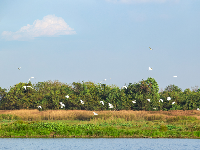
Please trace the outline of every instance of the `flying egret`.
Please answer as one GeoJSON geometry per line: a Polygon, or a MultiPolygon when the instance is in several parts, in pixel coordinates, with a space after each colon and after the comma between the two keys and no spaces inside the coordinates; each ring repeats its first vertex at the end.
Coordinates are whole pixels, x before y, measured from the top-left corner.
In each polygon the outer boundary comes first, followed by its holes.
{"type": "Polygon", "coordinates": [[[109,104],[109,108],[113,108],[113,105],[111,103],[107,103],[109,104]]]}
{"type": "Polygon", "coordinates": [[[69,98],[69,95],[64,96],[67,98],[69,98]]]}
{"type": "Polygon", "coordinates": [[[123,86],[122,89],[125,88],[127,89],[127,86],[123,86]]]}
{"type": "Polygon", "coordinates": [[[84,101],[82,100],[80,100],[82,105],[83,103],[84,105],[84,101]]]}
{"type": "Polygon", "coordinates": [[[172,102],[172,104],[175,104],[175,102],[172,102]]]}
{"type": "Polygon", "coordinates": [[[35,78],[34,77],[30,77],[28,81],[30,81],[31,78],[35,78]]]}
{"type": "Polygon", "coordinates": [[[149,46],[150,50],[154,50],[150,47],[149,46]]]}
{"type": "Polygon", "coordinates": [[[178,76],[174,76],[172,77],[176,77],[178,76]]]}
{"type": "Polygon", "coordinates": [[[133,100],[135,101],[131,101],[134,103],[136,103],[136,100],[133,100]]]}
{"type": "Polygon", "coordinates": [[[20,70],[21,68],[22,67],[17,68],[20,70]]]}
{"type": "Polygon", "coordinates": [[[149,69],[149,70],[153,70],[150,66],[149,69]]]}
{"type": "Polygon", "coordinates": [[[100,83],[107,80],[108,79],[104,79],[104,80],[100,82],[100,83]]]}
{"type": "Polygon", "coordinates": [[[198,112],[200,109],[198,108],[197,108],[198,112]]]}
{"type": "Polygon", "coordinates": [[[164,101],[161,99],[160,98],[159,102],[163,101],[162,102],[164,101]]]}
{"type": "Polygon", "coordinates": [[[41,105],[40,107],[39,105],[38,108],[42,109],[41,105]]]}
{"type": "Polygon", "coordinates": [[[94,115],[98,115],[98,114],[94,112],[93,111],[94,115]]]}
{"type": "Polygon", "coordinates": [[[168,102],[170,99],[171,101],[171,97],[167,97],[168,102]]]}
{"type": "Polygon", "coordinates": [[[104,106],[104,102],[102,101],[99,102],[102,103],[104,106]]]}
{"type": "Polygon", "coordinates": [[[148,99],[146,100],[150,102],[150,99],[148,99]]]}

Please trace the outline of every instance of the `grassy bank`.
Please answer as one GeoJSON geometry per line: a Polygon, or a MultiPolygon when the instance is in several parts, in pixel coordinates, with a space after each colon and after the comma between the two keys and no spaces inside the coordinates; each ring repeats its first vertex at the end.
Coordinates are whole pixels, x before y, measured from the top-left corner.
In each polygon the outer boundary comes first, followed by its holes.
{"type": "Polygon", "coordinates": [[[27,110],[14,110],[12,111],[0,111],[0,137],[68,137],[118,137],[155,138],[200,138],[200,122],[199,118],[200,112],[198,111],[160,111],[162,112],[154,111],[94,111],[100,115],[94,116],[92,111],[73,111],[55,110],[49,111],[27,110]]]}

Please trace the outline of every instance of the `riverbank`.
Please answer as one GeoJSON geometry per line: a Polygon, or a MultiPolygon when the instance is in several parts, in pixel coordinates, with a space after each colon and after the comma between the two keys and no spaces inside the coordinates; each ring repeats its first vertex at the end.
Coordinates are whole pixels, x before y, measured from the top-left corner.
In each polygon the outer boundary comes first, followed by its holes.
{"type": "Polygon", "coordinates": [[[71,138],[113,138],[111,137],[118,138],[200,138],[200,120],[198,119],[199,111],[169,111],[165,112],[129,111],[97,111],[98,115],[97,116],[91,115],[94,113],[90,111],[65,111],[53,110],[49,112],[43,112],[36,110],[14,110],[8,112],[5,114],[0,114],[0,137],[3,138],[9,137],[16,138],[22,137],[27,138],[64,138],[62,137],[71,138]],[[43,114],[43,118],[38,116],[36,118],[36,114],[32,113],[32,117],[29,116],[31,111],[37,113],[43,114]],[[45,117],[44,113],[49,114],[49,118],[45,117]],[[68,112],[68,117],[64,114],[68,112]],[[64,115],[67,118],[69,119],[64,119],[64,115]],[[30,121],[30,117],[34,121],[30,121]]]}

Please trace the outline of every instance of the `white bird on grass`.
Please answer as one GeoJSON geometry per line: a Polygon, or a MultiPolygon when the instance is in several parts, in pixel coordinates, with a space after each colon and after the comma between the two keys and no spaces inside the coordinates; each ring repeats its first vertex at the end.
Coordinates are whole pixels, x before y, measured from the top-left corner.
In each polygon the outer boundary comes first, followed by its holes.
{"type": "Polygon", "coordinates": [[[102,101],[99,102],[102,103],[104,106],[104,102],[102,101]]]}
{"type": "Polygon", "coordinates": [[[98,115],[98,114],[94,112],[93,111],[94,115],[98,115]]]}
{"type": "Polygon", "coordinates": [[[159,102],[163,101],[162,102],[164,101],[161,99],[160,98],[159,102]]]}
{"type": "Polygon", "coordinates": [[[40,107],[39,105],[38,108],[42,109],[41,105],[40,107]]]}
{"type": "Polygon", "coordinates": [[[150,99],[148,99],[146,100],[150,102],[150,99]]]}
{"type": "Polygon", "coordinates": [[[22,67],[17,68],[20,70],[21,68],[22,67]]]}
{"type": "Polygon", "coordinates": [[[171,101],[171,97],[167,97],[168,102],[170,99],[171,101]]]}
{"type": "Polygon", "coordinates": [[[131,101],[134,103],[136,103],[136,100],[133,100],[135,101],[131,101]]]}
{"type": "Polygon", "coordinates": [[[64,96],[67,98],[69,98],[69,95],[64,96]]]}
{"type": "Polygon", "coordinates": [[[175,102],[172,102],[172,104],[175,104],[175,102]]]}
{"type": "Polygon", "coordinates": [[[150,66],[149,69],[149,70],[153,70],[150,66]]]}
{"type": "Polygon", "coordinates": [[[150,47],[149,46],[150,50],[154,50],[150,47]]]}
{"type": "Polygon", "coordinates": [[[107,103],[109,104],[109,108],[113,108],[113,105],[111,103],[107,103]]]}
{"type": "Polygon", "coordinates": [[[82,105],[83,103],[84,105],[84,101],[82,100],[80,100],[82,105]]]}

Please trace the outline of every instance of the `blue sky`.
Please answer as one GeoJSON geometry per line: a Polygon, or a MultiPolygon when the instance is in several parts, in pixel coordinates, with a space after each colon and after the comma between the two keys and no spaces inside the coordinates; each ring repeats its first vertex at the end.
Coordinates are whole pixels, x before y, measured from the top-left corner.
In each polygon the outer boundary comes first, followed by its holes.
{"type": "Polygon", "coordinates": [[[120,87],[126,84],[137,82],[150,77],[154,78],[162,89],[173,83],[183,89],[189,88],[200,85],[200,65],[199,61],[200,51],[199,39],[200,31],[200,19],[199,21],[200,12],[199,8],[200,4],[200,0],[72,0],[20,0],[16,1],[12,0],[0,0],[0,66],[1,74],[0,87],[4,88],[8,88],[20,82],[28,82],[29,77],[36,77],[30,81],[34,83],[52,80],[57,80],[68,84],[73,82],[90,81],[97,83],[107,78],[103,83],[111,85],[114,84],[120,87]],[[150,67],[154,69],[151,71],[147,70],[150,67]],[[149,47],[153,48],[150,52],[149,47]],[[178,76],[176,79],[172,76],[178,76]],[[16,69],[21,66],[20,70],[16,69]]]}

